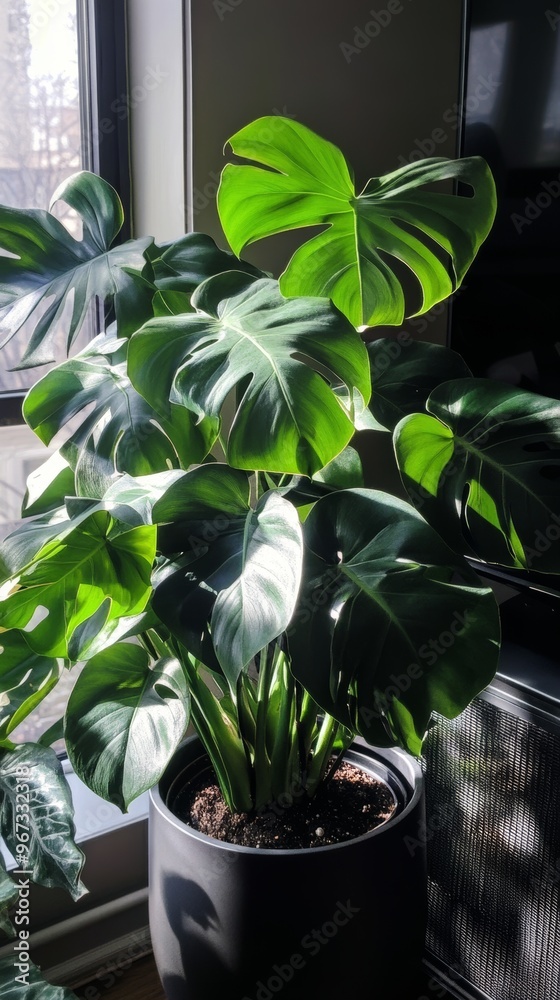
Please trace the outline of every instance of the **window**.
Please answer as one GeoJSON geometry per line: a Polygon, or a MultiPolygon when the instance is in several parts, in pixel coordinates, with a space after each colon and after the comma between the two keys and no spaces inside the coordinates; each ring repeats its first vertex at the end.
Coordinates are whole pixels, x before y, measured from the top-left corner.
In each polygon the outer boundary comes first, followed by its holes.
{"type": "MultiPolygon", "coordinates": [[[[38,155],[70,173],[81,167],[96,170],[118,190],[130,221],[129,131],[135,135],[138,201],[149,207],[150,218],[141,218],[141,230],[159,232],[154,209],[160,184],[160,170],[145,174],[146,149],[164,157],[158,138],[161,131],[169,142],[172,135],[178,158],[182,161],[182,0],[168,0],[158,9],[141,0],[24,0],[5,0],[0,16],[0,74],[9,75],[3,57],[16,46],[13,35],[7,43],[9,25],[16,34],[27,24],[20,47],[24,62],[34,58],[27,48],[60,17],[72,55],[67,58],[75,77],[68,70],[57,90],[51,83],[35,96],[49,103],[48,122],[35,115],[39,124],[26,140],[37,164],[38,155]],[[163,83],[153,94],[144,87],[142,100],[128,100],[127,75],[127,45],[134,45],[129,89],[143,87],[149,69],[159,70],[163,83]],[[176,97],[173,129],[168,128],[172,96],[176,97]],[[79,127],[79,151],[75,144],[79,127]]],[[[110,960],[135,957],[148,947],[146,894],[147,874],[146,795],[135,801],[126,817],[80,784],[66,759],[64,765],[71,786],[77,821],[77,834],[87,857],[84,880],[91,892],[76,904],[65,894],[32,886],[32,957],[55,982],[63,983],[86,978],[110,960]]],[[[17,518],[26,477],[45,457],[45,449],[22,421],[21,410],[26,374],[9,375],[4,355],[0,354],[0,517],[0,540],[17,518]]],[[[51,37],[50,55],[43,65],[46,75],[56,77],[63,65],[51,37]]],[[[33,74],[18,69],[23,92],[30,95],[33,74]]],[[[47,705],[44,729],[58,714],[47,705]]],[[[0,153],[2,124],[9,116],[3,104],[0,114],[0,153]]],[[[12,944],[0,946],[0,958],[11,954],[12,944]]],[[[48,200],[57,180],[43,184],[48,200]]],[[[18,204],[28,207],[32,202],[25,191],[18,204]]],[[[35,739],[39,733],[31,730],[26,738],[35,739]]],[[[8,200],[0,188],[0,202],[8,200]]],[[[37,372],[32,372],[28,382],[36,380],[37,372]]],[[[21,117],[30,119],[29,109],[21,117]]]]}

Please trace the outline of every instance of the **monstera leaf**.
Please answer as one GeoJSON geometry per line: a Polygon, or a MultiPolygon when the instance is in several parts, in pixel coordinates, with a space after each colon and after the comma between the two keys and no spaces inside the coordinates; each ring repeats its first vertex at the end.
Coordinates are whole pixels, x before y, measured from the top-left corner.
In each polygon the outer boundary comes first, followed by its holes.
{"type": "Polygon", "coordinates": [[[371,179],[359,194],[355,188],[351,170],[339,149],[304,126],[289,119],[266,116],[238,131],[229,141],[234,153],[268,167],[226,165],[217,195],[221,222],[231,247],[238,255],[247,245],[269,235],[291,229],[324,224],[328,228],[296,251],[279,282],[284,295],[329,296],[354,325],[400,325],[406,313],[422,314],[458,288],[479,247],[489,232],[495,212],[495,191],[491,174],[484,160],[475,157],[454,161],[438,158],[410,164],[380,178],[371,179]],[[405,294],[391,258],[407,266],[418,281],[419,303],[405,309],[405,294]],[[434,182],[462,182],[472,187],[472,198],[428,189],[434,182]]]}
{"type": "Polygon", "coordinates": [[[424,515],[452,543],[486,561],[516,568],[531,568],[544,573],[560,573],[560,408],[557,401],[486,379],[463,379],[442,384],[428,397],[428,414],[414,414],[403,419],[396,428],[394,438],[397,457],[407,488],[424,515]]]}
{"type": "Polygon", "coordinates": [[[381,338],[366,344],[370,361],[372,390],[369,408],[378,424],[378,428],[392,431],[403,416],[424,410],[429,394],[441,383],[448,380],[469,377],[471,373],[464,361],[456,352],[437,344],[413,341],[411,337],[399,335],[396,341],[386,338],[381,338]]]}
{"type": "Polygon", "coordinates": [[[153,263],[156,287],[161,291],[180,291],[190,296],[203,281],[210,277],[227,271],[236,270],[257,277],[265,277],[264,273],[249,263],[238,259],[234,254],[220,249],[211,237],[201,233],[189,233],[162,249],[161,256],[153,263]]]}
{"type": "Polygon", "coordinates": [[[189,699],[185,677],[180,663],[172,657],[162,658],[152,665],[146,650],[129,643],[120,643],[90,659],[79,676],[70,696],[65,717],[65,734],[68,756],[77,774],[95,792],[126,811],[131,801],[158,781],[184,734],[188,723],[189,699]]]}
{"type": "Polygon", "coordinates": [[[15,630],[0,632],[0,688],[2,695],[0,707],[0,742],[5,742],[10,733],[27,717],[46,696],[58,682],[62,668],[56,659],[37,655],[30,648],[23,634],[15,630]]]}
{"type": "Polygon", "coordinates": [[[253,510],[249,505],[248,479],[244,474],[221,465],[200,467],[173,484],[153,508],[153,520],[161,524],[159,539],[163,550],[182,551],[184,558],[174,573],[166,574],[154,594],[154,607],[164,622],[178,637],[192,648],[191,635],[203,633],[208,625],[216,658],[235,695],[238,676],[255,655],[285,629],[293,613],[301,575],[302,549],[301,530],[295,507],[276,492],[264,493],[253,510]]]}
{"type": "Polygon", "coordinates": [[[28,321],[34,327],[19,367],[30,367],[53,360],[52,339],[63,331],[68,348],[77,337],[95,295],[115,302],[117,311],[133,327],[145,320],[154,288],[143,281],[141,275],[146,265],[145,252],[153,241],[149,238],[134,241],[110,248],[123,223],[123,209],[117,194],[109,184],[94,174],[82,171],[65,180],[53,197],[51,207],[60,199],[79,213],[83,224],[83,238],[77,241],[53,214],[40,210],[24,210],[0,206],[0,247],[13,256],[0,256],[0,317],[3,347],[28,321]],[[69,318],[65,306],[71,294],[72,302],[69,318]]]}
{"type": "Polygon", "coordinates": [[[381,745],[399,744],[412,753],[419,754],[432,711],[453,719],[491,679],[496,671],[499,642],[498,610],[492,594],[461,556],[457,556],[408,504],[377,491],[356,489],[333,494],[318,501],[303,527],[306,549],[302,590],[288,635],[293,672],[319,705],[342,723],[360,733],[371,743],[381,745]]]}
{"type": "Polygon", "coordinates": [[[132,616],[144,610],[151,592],[150,580],[156,542],[155,527],[141,524],[141,518],[134,509],[121,505],[119,517],[129,516],[132,526],[115,521],[109,512],[84,503],[70,519],[61,520],[58,514],[49,521],[24,522],[3,544],[3,555],[5,579],[0,602],[0,627],[25,630],[26,640],[31,649],[44,656],[80,659],[85,635],[91,642],[91,623],[95,623],[95,632],[124,616],[132,616]]]}
{"type": "Polygon", "coordinates": [[[227,272],[204,281],[191,298],[196,314],[152,319],[130,339],[127,368],[133,384],[157,411],[169,412],[171,398],[197,414],[218,421],[226,398],[237,388],[239,399],[227,442],[227,461],[235,468],[312,475],[331,461],[346,445],[353,433],[352,408],[346,409],[330,386],[343,382],[351,400],[356,392],[365,402],[369,399],[370,383],[366,349],[355,330],[328,300],[302,298],[285,300],[272,279],[257,280],[237,272],[227,272]]]}
{"type": "Polygon", "coordinates": [[[127,342],[100,337],[75,357],[64,362],[43,376],[28,393],[24,403],[24,419],[47,445],[59,430],[80,413],[82,418],[63,448],[64,454],[73,455],[72,445],[77,448],[73,462],[76,479],[76,490],[82,495],[97,497],[102,496],[117,471],[141,476],[199,462],[206,456],[216,436],[217,426],[208,420],[197,421],[196,416],[178,405],[171,406],[165,416],[156,414],[153,408],[132,386],[126,371],[126,358],[119,360],[127,342]]]}

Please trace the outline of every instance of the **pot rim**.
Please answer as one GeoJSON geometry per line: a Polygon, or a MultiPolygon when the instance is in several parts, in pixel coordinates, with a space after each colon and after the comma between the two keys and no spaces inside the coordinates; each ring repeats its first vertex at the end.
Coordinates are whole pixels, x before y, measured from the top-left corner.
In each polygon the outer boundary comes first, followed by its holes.
{"type": "MultiPolygon", "coordinates": [[[[167,805],[160,791],[160,784],[164,777],[149,791],[150,809],[159,812],[162,818],[190,837],[223,850],[262,856],[299,856],[305,854],[316,854],[341,850],[395,830],[417,806],[424,793],[424,778],[421,766],[417,760],[398,748],[383,748],[373,747],[357,738],[345,752],[345,759],[363,769],[368,770],[356,757],[380,758],[385,769],[397,779],[396,783],[404,786],[407,801],[403,804],[397,800],[395,813],[372,830],[358,836],[337,843],[303,848],[263,848],[236,844],[218,839],[195,829],[177,817],[167,805]]],[[[175,751],[172,760],[188,746],[200,741],[198,736],[194,734],[186,738],[175,751]]],[[[376,777],[386,781],[382,774],[374,772],[376,777]]],[[[390,783],[386,782],[394,795],[396,791],[390,783]]],[[[207,756],[201,744],[202,757],[207,756]]]]}

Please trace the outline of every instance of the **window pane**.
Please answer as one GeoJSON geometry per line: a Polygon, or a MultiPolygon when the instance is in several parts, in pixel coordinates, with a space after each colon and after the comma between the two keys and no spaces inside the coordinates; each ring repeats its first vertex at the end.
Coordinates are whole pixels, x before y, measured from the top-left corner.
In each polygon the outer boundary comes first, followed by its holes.
{"type": "MultiPolygon", "coordinates": [[[[76,0],[3,0],[0,10],[0,202],[14,207],[47,209],[52,195],[61,181],[82,168],[76,0]]],[[[27,390],[38,373],[10,371],[18,362],[30,332],[24,329],[0,353],[0,393],[27,390]]],[[[78,220],[75,213],[60,204],[55,212],[76,238],[80,236],[78,220]]],[[[57,360],[64,358],[65,345],[62,336],[57,360]]]]}
{"type": "MultiPolygon", "coordinates": [[[[64,179],[82,168],[78,64],[76,0],[2,0],[0,7],[0,202],[14,207],[47,209],[53,192],[64,179]]],[[[47,449],[26,425],[0,426],[0,540],[18,523],[27,477],[55,448],[47,449]]],[[[10,371],[20,358],[30,332],[25,329],[0,352],[0,424],[2,403],[1,394],[26,390],[47,368],[18,372],[10,371]]],[[[35,739],[62,714],[68,691],[76,676],[75,671],[65,676],[43,704],[41,715],[25,721],[12,735],[16,742],[35,739]]],[[[80,238],[80,228],[76,214],[61,205],[54,211],[75,237],[80,238]]],[[[79,337],[81,343],[95,333],[94,316],[79,337]]],[[[65,342],[62,336],[57,361],[65,357],[65,342]]]]}

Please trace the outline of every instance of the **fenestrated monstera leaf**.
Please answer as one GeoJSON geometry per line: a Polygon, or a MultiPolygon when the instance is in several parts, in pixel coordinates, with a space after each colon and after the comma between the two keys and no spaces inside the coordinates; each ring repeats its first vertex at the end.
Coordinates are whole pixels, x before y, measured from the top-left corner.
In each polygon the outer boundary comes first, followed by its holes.
{"type": "Polygon", "coordinates": [[[23,409],[25,420],[46,445],[70,419],[83,412],[83,420],[73,431],[62,450],[71,463],[74,452],[68,447],[76,445],[75,462],[76,489],[81,495],[101,497],[117,471],[140,476],[173,468],[187,467],[202,460],[211,448],[217,433],[217,422],[201,420],[183,407],[172,405],[166,415],[157,414],[153,408],[132,386],[126,370],[126,342],[100,336],[82,352],[53,369],[37,381],[26,397],[23,409]]]}
{"type": "Polygon", "coordinates": [[[74,472],[58,450],[28,476],[26,491],[22,506],[23,515],[29,517],[48,512],[62,506],[65,496],[75,495],[75,481],[74,472]]]}
{"type": "Polygon", "coordinates": [[[146,651],[139,646],[122,642],[90,659],[80,674],[70,696],[65,717],[65,738],[69,758],[75,771],[93,791],[126,811],[131,801],[158,781],[185,732],[189,717],[189,698],[184,671],[180,663],[172,657],[163,658],[152,664],[146,651]]]}
{"type": "Polygon", "coordinates": [[[0,742],[4,742],[13,731],[36,707],[57,684],[61,673],[61,665],[56,659],[41,656],[33,652],[26,641],[25,634],[15,630],[0,632],[0,688],[2,695],[0,706],[0,742]]]}
{"type": "Polygon", "coordinates": [[[468,377],[472,374],[459,354],[441,345],[414,341],[408,336],[404,339],[400,334],[397,341],[382,337],[366,345],[370,361],[372,390],[369,408],[378,423],[379,429],[392,431],[403,416],[424,410],[429,395],[438,385],[448,380],[468,377]]]}
{"type": "Polygon", "coordinates": [[[263,272],[249,263],[239,259],[230,252],[221,250],[210,236],[200,233],[189,233],[162,249],[161,256],[153,262],[155,283],[159,291],[180,291],[190,296],[201,283],[211,276],[232,270],[238,270],[254,277],[266,277],[263,272]]]}
{"type": "Polygon", "coordinates": [[[400,325],[406,314],[421,315],[459,287],[468,268],[491,227],[496,205],[494,182],[486,162],[477,156],[454,161],[438,157],[407,165],[383,177],[371,179],[361,193],[356,192],[350,167],[339,149],[296,121],[271,115],[254,121],[228,140],[234,153],[266,167],[228,164],[223,171],[218,194],[218,208],[222,225],[233,251],[239,255],[245,246],[262,238],[290,229],[325,224],[328,228],[297,250],[279,281],[285,295],[328,296],[355,326],[363,325],[400,325]],[[405,294],[390,257],[405,264],[417,278],[420,302],[405,307],[405,294]],[[430,184],[444,181],[463,182],[474,190],[471,198],[427,189],[430,184]]]}
{"type": "Polygon", "coordinates": [[[61,887],[70,893],[73,899],[78,899],[87,891],[79,879],[85,858],[73,839],[75,832],[71,794],[60,761],[53,750],[29,742],[0,753],[0,832],[13,856],[18,860],[20,867],[29,871],[33,881],[47,887],[61,887]],[[17,806],[22,802],[28,805],[27,809],[17,806]],[[27,848],[21,853],[21,845],[27,848]]]}
{"type": "Polygon", "coordinates": [[[114,301],[117,313],[138,317],[138,326],[144,320],[153,290],[147,285],[141,288],[141,275],[146,265],[145,252],[153,241],[147,237],[110,248],[123,224],[123,209],[117,193],[108,183],[93,173],[81,171],[66,179],[56,191],[50,208],[60,199],[80,213],[83,224],[83,238],[77,241],[55,216],[43,210],[23,210],[0,205],[0,247],[15,256],[0,256],[0,347],[7,343],[29,320],[35,327],[18,367],[27,368],[53,360],[52,339],[63,330],[68,349],[79,332],[94,296],[114,301]],[[68,298],[72,293],[73,299],[69,318],[63,315],[68,298]]]}
{"type": "Polygon", "coordinates": [[[430,414],[414,414],[403,419],[396,427],[394,437],[397,458],[405,484],[415,504],[420,505],[424,516],[454,545],[488,562],[518,568],[531,568],[543,573],[560,574],[560,406],[555,400],[487,379],[462,379],[441,384],[430,396],[427,405],[430,414]]]}
{"type": "Polygon", "coordinates": [[[202,283],[191,298],[196,314],[152,319],[130,339],[127,368],[133,384],[155,409],[170,405],[168,399],[179,402],[197,414],[218,421],[226,398],[238,387],[240,397],[227,442],[227,462],[235,468],[311,475],[330,462],[348,443],[354,431],[351,412],[347,411],[329,384],[344,383],[351,400],[356,392],[367,402],[371,390],[366,349],[355,330],[328,300],[304,298],[286,299],[279,292],[277,282],[271,279],[258,280],[237,272],[225,272],[202,283]]]}
{"type": "MultiPolygon", "coordinates": [[[[151,595],[151,574],[156,548],[156,528],[141,523],[141,516],[132,508],[128,509],[130,524],[115,521],[104,508],[83,502],[83,508],[76,511],[70,519],[57,512],[50,520],[40,519],[24,523],[3,542],[3,572],[5,577],[0,604],[0,627],[25,630],[25,639],[33,651],[48,657],[68,657],[74,660],[81,658],[84,633],[89,643],[93,637],[87,623],[94,623],[97,632],[124,616],[133,616],[143,611],[151,595]]],[[[127,505],[120,505],[119,518],[127,516],[127,505]]]]}
{"type": "Polygon", "coordinates": [[[419,754],[432,711],[453,719],[492,678],[496,669],[499,644],[499,612],[492,593],[462,557],[455,554],[409,504],[377,491],[357,489],[336,493],[319,500],[304,525],[305,553],[302,590],[288,635],[293,673],[323,709],[376,745],[399,744],[414,754],[419,754]]]}
{"type": "Polygon", "coordinates": [[[210,633],[216,658],[233,692],[239,676],[255,655],[285,629],[293,613],[301,575],[302,551],[301,529],[295,507],[276,492],[264,493],[253,510],[249,505],[249,485],[246,475],[223,465],[201,466],[174,484],[153,507],[153,520],[161,524],[159,540],[160,548],[184,554],[182,562],[156,586],[153,604],[162,620],[193,652],[203,654],[203,640],[199,637],[199,649],[193,649],[192,635],[210,633]]]}

